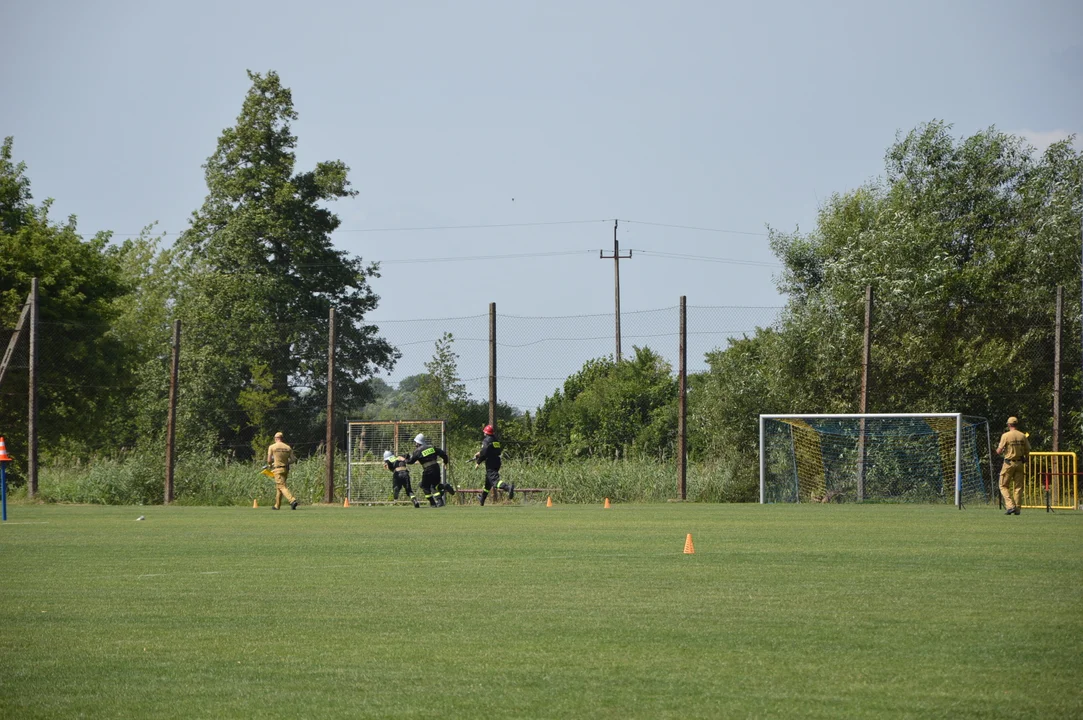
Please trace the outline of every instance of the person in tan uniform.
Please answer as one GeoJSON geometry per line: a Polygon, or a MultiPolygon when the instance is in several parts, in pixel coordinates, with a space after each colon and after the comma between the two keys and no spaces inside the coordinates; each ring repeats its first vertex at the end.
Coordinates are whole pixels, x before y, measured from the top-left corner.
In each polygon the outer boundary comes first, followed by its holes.
{"type": "Polygon", "coordinates": [[[273,510],[280,510],[281,498],[285,498],[293,510],[297,509],[298,501],[289,490],[286,484],[289,472],[290,465],[294,464],[297,460],[292,448],[283,441],[283,432],[277,432],[274,437],[274,443],[268,447],[266,461],[273,473],[276,485],[276,492],[273,510]]]}
{"type": "Polygon", "coordinates": [[[1004,461],[1000,474],[1000,491],[1007,509],[1005,515],[1020,515],[1020,498],[1024,476],[1024,466],[1031,449],[1027,435],[1017,430],[1018,419],[1014,416],[1007,419],[1008,430],[1002,435],[996,452],[1004,456],[1004,461]]]}

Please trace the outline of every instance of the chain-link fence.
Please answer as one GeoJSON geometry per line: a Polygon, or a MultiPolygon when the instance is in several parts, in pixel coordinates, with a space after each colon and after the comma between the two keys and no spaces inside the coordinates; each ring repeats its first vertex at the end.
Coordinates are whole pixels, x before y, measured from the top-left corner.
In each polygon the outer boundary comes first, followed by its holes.
{"type": "MultiPolygon", "coordinates": [[[[497,392],[499,401],[522,413],[533,412],[590,360],[616,356],[616,321],[613,313],[550,317],[496,315],[497,392]]],[[[426,363],[431,362],[437,342],[447,333],[451,333],[460,378],[469,397],[487,403],[489,396],[490,315],[486,313],[467,317],[411,320],[375,320],[382,334],[398,348],[402,355],[387,380],[396,389],[404,379],[426,372],[426,363]]],[[[707,370],[706,352],[727,347],[728,339],[752,334],[777,322],[780,307],[687,307],[687,353],[689,374],[707,370]]],[[[678,369],[680,322],[679,307],[621,313],[621,358],[633,356],[636,348],[648,348],[663,358],[675,374],[678,369]]]]}
{"type": "MultiPolygon", "coordinates": [[[[491,337],[489,307],[475,315],[454,318],[365,320],[400,353],[393,369],[368,382],[369,398],[352,383],[364,369],[336,367],[335,449],[344,451],[347,420],[438,419],[414,416],[425,376],[450,368],[459,392],[459,426],[447,430],[474,435],[489,418],[490,382],[494,379],[502,418],[536,418],[539,408],[593,361],[616,356],[616,322],[612,313],[557,317],[495,316],[495,337],[491,337]],[[496,375],[490,378],[490,353],[495,354],[496,375]],[[447,352],[439,365],[441,343],[447,352]]],[[[957,319],[950,308],[927,323],[913,322],[899,333],[897,316],[879,317],[873,325],[867,412],[958,412],[988,418],[994,430],[1010,415],[1020,416],[1037,450],[1052,447],[1056,320],[1051,307],[1015,330],[1004,330],[1010,308],[986,307],[957,319]]],[[[686,307],[686,345],[690,404],[706,406],[690,424],[689,433],[724,435],[735,428],[752,433],[759,413],[857,411],[861,378],[863,307],[846,308],[840,326],[824,325],[821,332],[795,332],[792,307],[686,307]]],[[[152,340],[138,349],[124,343],[122,329],[55,320],[38,323],[36,339],[37,431],[41,461],[85,463],[146,447],[163,448],[170,395],[170,328],[143,329],[152,340]]],[[[328,355],[313,347],[284,386],[261,381],[248,359],[205,351],[217,329],[182,324],[177,402],[177,442],[181,452],[199,448],[227,458],[256,458],[274,430],[281,430],[302,457],[320,453],[325,442],[328,355]],[[241,378],[246,392],[234,391],[241,378]]],[[[26,326],[9,349],[13,329],[0,329],[0,350],[8,349],[0,393],[0,432],[15,460],[10,470],[17,483],[27,478],[30,334],[26,326]]],[[[625,361],[649,348],[676,384],[681,339],[679,306],[623,313],[620,318],[620,354],[625,361]]],[[[1060,322],[1061,382],[1060,450],[1080,448],[1080,321],[1077,308],[1065,310],[1060,322]]],[[[516,439],[525,460],[534,441],[524,422],[516,439]]],[[[692,443],[693,462],[709,462],[711,443],[692,443]]],[[[291,352],[289,348],[266,350],[269,366],[276,352],[291,352]]],[[[665,402],[676,408],[675,392],[665,402]]],[[[755,446],[739,450],[754,455],[755,446]]]]}

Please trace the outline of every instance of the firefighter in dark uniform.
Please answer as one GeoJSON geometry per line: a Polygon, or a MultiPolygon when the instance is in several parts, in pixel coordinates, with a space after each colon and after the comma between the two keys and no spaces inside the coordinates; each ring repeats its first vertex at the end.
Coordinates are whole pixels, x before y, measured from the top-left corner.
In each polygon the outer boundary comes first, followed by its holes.
{"type": "Polygon", "coordinates": [[[383,456],[385,468],[392,473],[393,493],[393,498],[397,500],[401,490],[405,490],[406,495],[411,499],[416,509],[421,507],[414,493],[412,488],[410,475],[406,465],[406,458],[400,456],[396,456],[392,451],[385,451],[383,456]]]}
{"type": "Polygon", "coordinates": [[[494,427],[487,424],[483,429],[483,439],[480,451],[474,455],[475,468],[484,461],[486,471],[484,488],[480,496],[480,503],[483,507],[490,491],[497,488],[507,489],[509,499],[514,499],[514,483],[508,483],[501,481],[500,477],[502,446],[500,441],[496,439],[494,427]]]}
{"type": "Polygon", "coordinates": [[[1019,515],[1021,494],[1024,477],[1024,468],[1027,458],[1031,450],[1027,435],[1017,429],[1018,420],[1014,416],[1007,419],[1008,430],[1002,435],[996,453],[1004,455],[1004,461],[1001,469],[999,486],[1006,508],[1006,515],[1019,515]]]}
{"type": "Polygon", "coordinates": [[[439,460],[443,461],[446,469],[449,463],[449,457],[445,451],[432,445],[423,434],[418,434],[414,439],[416,450],[405,461],[407,465],[421,462],[422,468],[422,477],[420,485],[422,490],[432,507],[441,507],[445,505],[439,465],[439,460]]]}

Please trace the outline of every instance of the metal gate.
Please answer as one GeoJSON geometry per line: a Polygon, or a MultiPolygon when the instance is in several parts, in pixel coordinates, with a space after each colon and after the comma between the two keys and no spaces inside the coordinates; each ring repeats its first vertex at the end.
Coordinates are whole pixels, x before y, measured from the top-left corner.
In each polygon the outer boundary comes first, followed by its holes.
{"type": "Polygon", "coordinates": [[[1078,509],[1078,473],[1076,452],[1030,452],[1025,474],[1021,506],[1027,508],[1078,509]]]}
{"type": "MultiPolygon", "coordinates": [[[[413,440],[417,434],[424,434],[433,446],[446,450],[446,420],[397,420],[393,421],[351,421],[347,423],[347,493],[350,503],[384,504],[393,502],[391,473],[384,468],[383,453],[389,450],[397,455],[406,456],[413,452],[415,446],[413,440]]],[[[420,473],[416,472],[413,482],[416,490],[420,479],[420,473]]],[[[446,482],[445,471],[441,464],[442,481],[446,482]]],[[[410,498],[403,498],[400,494],[400,502],[408,502],[410,498]]],[[[410,468],[420,470],[420,465],[414,465],[410,468]]]]}

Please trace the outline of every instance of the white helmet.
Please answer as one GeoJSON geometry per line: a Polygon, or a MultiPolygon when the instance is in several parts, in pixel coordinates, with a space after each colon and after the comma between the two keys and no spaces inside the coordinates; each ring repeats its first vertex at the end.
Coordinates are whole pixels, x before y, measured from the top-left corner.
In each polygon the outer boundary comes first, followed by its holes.
{"type": "Polygon", "coordinates": [[[419,433],[414,439],[415,444],[419,445],[423,445],[427,442],[426,438],[423,434],[419,433]]]}
{"type": "Polygon", "coordinates": [[[394,457],[394,453],[389,450],[383,453],[383,457],[384,461],[386,461],[394,457]]]}

